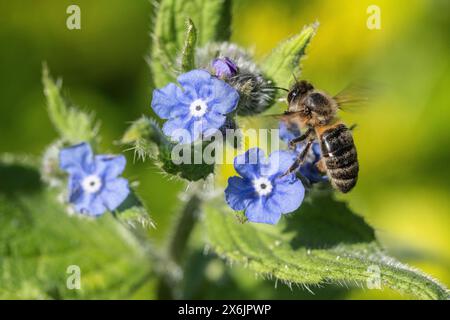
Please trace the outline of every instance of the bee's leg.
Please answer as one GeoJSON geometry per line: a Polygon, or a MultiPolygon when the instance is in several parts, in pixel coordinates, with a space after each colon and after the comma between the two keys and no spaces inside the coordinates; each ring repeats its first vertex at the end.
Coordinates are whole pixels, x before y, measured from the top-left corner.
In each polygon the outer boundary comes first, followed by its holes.
{"type": "Polygon", "coordinates": [[[355,123],[353,124],[349,127],[349,130],[352,131],[357,127],[357,124],[355,123]]]}
{"type": "Polygon", "coordinates": [[[297,157],[295,161],[287,171],[287,172],[282,175],[284,176],[289,175],[295,171],[301,166],[305,159],[315,139],[314,138],[310,138],[302,151],[297,157]]]}
{"type": "Polygon", "coordinates": [[[317,169],[322,173],[326,173],[327,170],[326,169],[325,162],[323,158],[321,158],[316,164],[317,169]]]}
{"type": "Polygon", "coordinates": [[[295,149],[295,146],[300,143],[304,141],[308,136],[306,133],[300,136],[293,139],[289,141],[288,145],[289,149],[295,149]]]}
{"type": "Polygon", "coordinates": [[[302,142],[308,138],[312,132],[313,130],[310,128],[303,134],[298,137],[297,137],[292,140],[290,140],[288,144],[290,149],[294,149],[297,144],[302,142]]]}

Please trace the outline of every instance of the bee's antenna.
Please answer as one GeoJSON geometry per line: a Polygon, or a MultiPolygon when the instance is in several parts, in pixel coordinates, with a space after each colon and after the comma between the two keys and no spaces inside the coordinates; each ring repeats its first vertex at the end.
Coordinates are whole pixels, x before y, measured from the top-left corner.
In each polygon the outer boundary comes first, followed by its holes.
{"type": "Polygon", "coordinates": [[[285,88],[274,86],[266,86],[268,87],[264,87],[264,89],[276,89],[283,90],[287,92],[289,92],[289,90],[285,88]]]}
{"type": "Polygon", "coordinates": [[[298,77],[296,77],[294,72],[292,72],[292,75],[296,83],[298,83],[299,82],[297,78],[298,77]]]}

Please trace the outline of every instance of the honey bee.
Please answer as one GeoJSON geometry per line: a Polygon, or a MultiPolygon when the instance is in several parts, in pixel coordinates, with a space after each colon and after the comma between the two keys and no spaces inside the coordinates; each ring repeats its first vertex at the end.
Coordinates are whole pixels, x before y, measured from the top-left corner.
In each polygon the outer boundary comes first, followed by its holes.
{"type": "Polygon", "coordinates": [[[339,98],[339,96],[333,97],[322,91],[315,89],[312,84],[304,80],[295,83],[288,92],[287,98],[288,110],[280,117],[284,121],[294,123],[298,125],[298,127],[306,129],[305,133],[295,138],[289,142],[289,147],[294,148],[296,144],[306,142],[304,148],[295,161],[285,174],[286,175],[295,171],[303,164],[314,141],[318,140],[321,151],[321,158],[317,165],[318,169],[322,172],[327,174],[332,185],[335,189],[343,193],[349,192],[356,184],[358,176],[359,166],[357,156],[357,151],[353,139],[351,129],[339,120],[337,113],[340,108],[340,101],[345,102],[345,99],[339,98]]]}

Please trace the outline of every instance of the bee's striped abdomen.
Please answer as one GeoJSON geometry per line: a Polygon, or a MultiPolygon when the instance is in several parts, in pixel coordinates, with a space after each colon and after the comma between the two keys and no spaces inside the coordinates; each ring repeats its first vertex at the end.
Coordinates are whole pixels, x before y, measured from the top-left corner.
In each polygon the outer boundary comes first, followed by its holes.
{"type": "Polygon", "coordinates": [[[327,173],[333,186],[341,192],[345,193],[351,190],[355,185],[357,181],[359,167],[358,163],[356,150],[350,130],[344,124],[340,124],[323,132],[320,138],[321,144],[321,149],[325,164],[327,169],[327,173]]]}

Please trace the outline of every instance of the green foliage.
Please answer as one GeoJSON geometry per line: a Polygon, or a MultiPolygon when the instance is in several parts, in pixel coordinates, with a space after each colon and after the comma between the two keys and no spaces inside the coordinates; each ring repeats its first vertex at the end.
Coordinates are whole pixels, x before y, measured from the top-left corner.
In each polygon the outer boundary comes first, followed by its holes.
{"type": "Polygon", "coordinates": [[[191,19],[198,29],[197,42],[200,47],[209,42],[218,41],[225,41],[229,39],[231,23],[231,0],[194,0],[190,1],[180,0],[162,0],[159,6],[156,16],[153,33],[153,39],[150,64],[152,70],[153,78],[156,87],[161,87],[175,79],[175,73],[179,67],[175,64],[179,54],[183,49],[185,42],[185,33],[186,19],[191,19]]]}
{"type": "Polygon", "coordinates": [[[201,145],[196,144],[186,145],[186,149],[189,149],[191,161],[188,163],[174,164],[172,157],[172,151],[176,144],[171,142],[165,137],[158,124],[152,119],[146,117],[142,117],[133,123],[125,133],[121,141],[122,143],[131,144],[138,158],[144,159],[149,158],[155,160],[155,163],[164,173],[190,181],[197,181],[205,178],[214,171],[214,164],[201,163],[196,164],[194,160],[201,157],[204,149],[208,144],[208,142],[200,143],[201,145]]]}
{"type": "MultiPolygon", "coordinates": [[[[374,267],[380,270],[381,287],[425,299],[449,299],[449,292],[436,281],[388,256],[377,241],[373,228],[341,202],[336,201],[329,192],[313,192],[297,211],[287,216],[276,226],[245,223],[243,214],[231,212],[222,199],[205,202],[204,189],[191,186],[172,229],[164,252],[155,250],[149,238],[155,227],[138,196],[133,192],[115,212],[95,219],[74,215],[70,216],[58,189],[49,189],[41,180],[45,170],[58,170],[56,156],[61,146],[86,141],[96,145],[98,127],[90,115],[66,104],[60,93],[61,85],[52,80],[44,65],[43,81],[50,119],[62,138],[46,153],[50,162],[44,162],[42,173],[38,173],[36,161],[25,157],[6,156],[0,159],[0,297],[57,299],[66,298],[115,298],[194,297],[206,282],[219,284],[221,297],[244,292],[243,278],[249,275],[241,274],[241,279],[228,279],[227,295],[219,282],[231,275],[232,269],[223,269],[218,259],[202,254],[203,243],[188,244],[203,207],[204,211],[200,234],[207,233],[209,244],[218,255],[230,262],[240,263],[251,271],[287,284],[299,284],[306,287],[328,284],[366,286],[374,274],[374,267]],[[68,276],[67,267],[77,265],[81,270],[81,290],[69,290],[66,285],[68,276]]],[[[160,87],[175,79],[177,74],[195,68],[195,47],[228,40],[230,36],[231,0],[161,0],[156,17],[150,61],[154,84],[160,87]]],[[[133,123],[123,136],[121,143],[132,145],[138,158],[153,160],[167,176],[182,178],[190,182],[204,179],[214,171],[214,164],[174,164],[171,155],[174,145],[163,133],[156,121],[143,116],[133,123]]],[[[300,73],[300,61],[317,27],[315,23],[304,28],[299,34],[282,43],[262,62],[261,71],[278,86],[287,87],[300,73]]],[[[189,145],[192,163],[208,142],[189,145]]],[[[271,286],[262,298],[280,296],[271,286]]],[[[56,186],[60,188],[66,184],[65,174],[56,186]]],[[[257,293],[249,290],[248,297],[255,298],[257,293]]],[[[340,295],[344,289],[338,288],[336,292],[340,295]]],[[[210,290],[203,295],[211,298],[210,290]]],[[[257,87],[260,94],[264,88],[257,87]]]]}
{"type": "Polygon", "coordinates": [[[336,201],[329,193],[316,193],[294,213],[283,218],[277,227],[247,223],[239,223],[230,210],[217,203],[205,205],[205,225],[211,246],[218,254],[230,262],[243,264],[253,271],[269,277],[274,277],[288,284],[297,283],[307,286],[329,283],[364,286],[373,274],[370,268],[379,268],[382,288],[386,287],[424,299],[449,299],[449,292],[433,279],[400,263],[386,255],[376,240],[374,230],[360,217],[354,214],[344,203],[336,201]]]}
{"type": "Polygon", "coordinates": [[[0,193],[6,195],[13,195],[20,192],[34,193],[41,189],[43,185],[40,179],[40,174],[35,168],[39,162],[34,158],[27,156],[20,156],[8,154],[0,155],[0,193]]]}
{"type": "Polygon", "coordinates": [[[47,66],[44,63],[42,80],[44,87],[44,92],[47,100],[48,112],[50,118],[54,126],[64,141],[70,144],[76,144],[82,142],[86,142],[95,143],[98,130],[98,125],[94,123],[93,116],[85,113],[74,107],[68,107],[66,103],[62,97],[60,92],[61,88],[60,84],[54,82],[49,73],[47,66]]]}
{"type": "Polygon", "coordinates": [[[313,24],[303,28],[303,30],[298,34],[288,39],[281,43],[263,60],[262,65],[263,70],[267,76],[273,80],[278,85],[287,88],[294,80],[293,76],[298,77],[300,76],[300,61],[304,54],[307,46],[317,30],[317,24],[313,24]]]}
{"type": "Polygon", "coordinates": [[[215,165],[203,162],[196,164],[194,159],[202,157],[204,148],[210,143],[208,142],[198,142],[190,145],[186,146],[186,150],[190,150],[190,162],[188,163],[175,164],[172,160],[172,150],[166,149],[161,151],[157,164],[167,173],[171,175],[176,176],[189,181],[197,181],[202,179],[206,179],[210,174],[214,172],[215,165]]]}
{"type": "Polygon", "coordinates": [[[191,19],[188,19],[186,23],[186,37],[182,53],[181,68],[182,72],[187,72],[195,68],[195,47],[197,39],[197,31],[191,19]]]}
{"type": "Polygon", "coordinates": [[[131,145],[135,153],[135,158],[143,160],[148,158],[153,159],[157,159],[159,154],[159,149],[166,149],[170,148],[170,143],[163,133],[156,121],[143,115],[141,118],[133,122],[124,134],[121,140],[121,143],[131,145]]]}
{"type": "Polygon", "coordinates": [[[39,299],[61,299],[66,298],[106,299],[151,298],[154,291],[153,275],[150,266],[150,259],[146,256],[144,248],[124,225],[108,214],[96,219],[85,218],[77,215],[69,216],[65,207],[57,201],[58,195],[53,191],[49,191],[40,184],[38,172],[27,165],[2,163],[0,174],[0,180],[5,188],[12,187],[14,192],[5,193],[0,189],[0,298],[39,299]],[[70,265],[78,265],[81,270],[81,290],[69,290],[66,285],[67,279],[71,274],[66,271],[70,265]],[[14,185],[14,180],[26,181],[35,187],[31,193],[27,184],[21,187],[14,185]],[[13,173],[15,179],[6,179],[13,173]]]}
{"type": "MultiPolygon", "coordinates": [[[[142,242],[153,223],[139,198],[132,192],[114,214],[106,214],[97,219],[81,216],[77,214],[69,215],[70,210],[63,199],[61,187],[65,188],[66,182],[65,175],[60,177],[62,184],[57,184],[57,188],[50,189],[41,180],[41,176],[54,175],[58,168],[45,164],[58,155],[62,143],[57,143],[49,154],[44,157],[43,173],[38,171],[39,161],[25,157],[4,155],[0,160],[0,242],[0,284],[0,297],[28,299],[97,298],[150,298],[154,291],[153,272],[147,244],[142,242]],[[81,269],[81,291],[67,288],[66,281],[71,274],[67,268],[73,264],[81,269]]],[[[55,127],[60,134],[63,143],[72,144],[84,141],[95,143],[97,139],[97,129],[93,122],[93,118],[74,108],[68,108],[61,96],[59,86],[50,78],[47,68],[44,67],[43,78],[45,94],[47,98],[49,115],[55,127]]]]}
{"type": "Polygon", "coordinates": [[[134,229],[138,232],[144,234],[150,229],[155,227],[153,220],[150,218],[149,214],[143,204],[141,200],[133,190],[132,190],[127,198],[116,210],[115,215],[119,220],[124,222],[134,229]]]}

